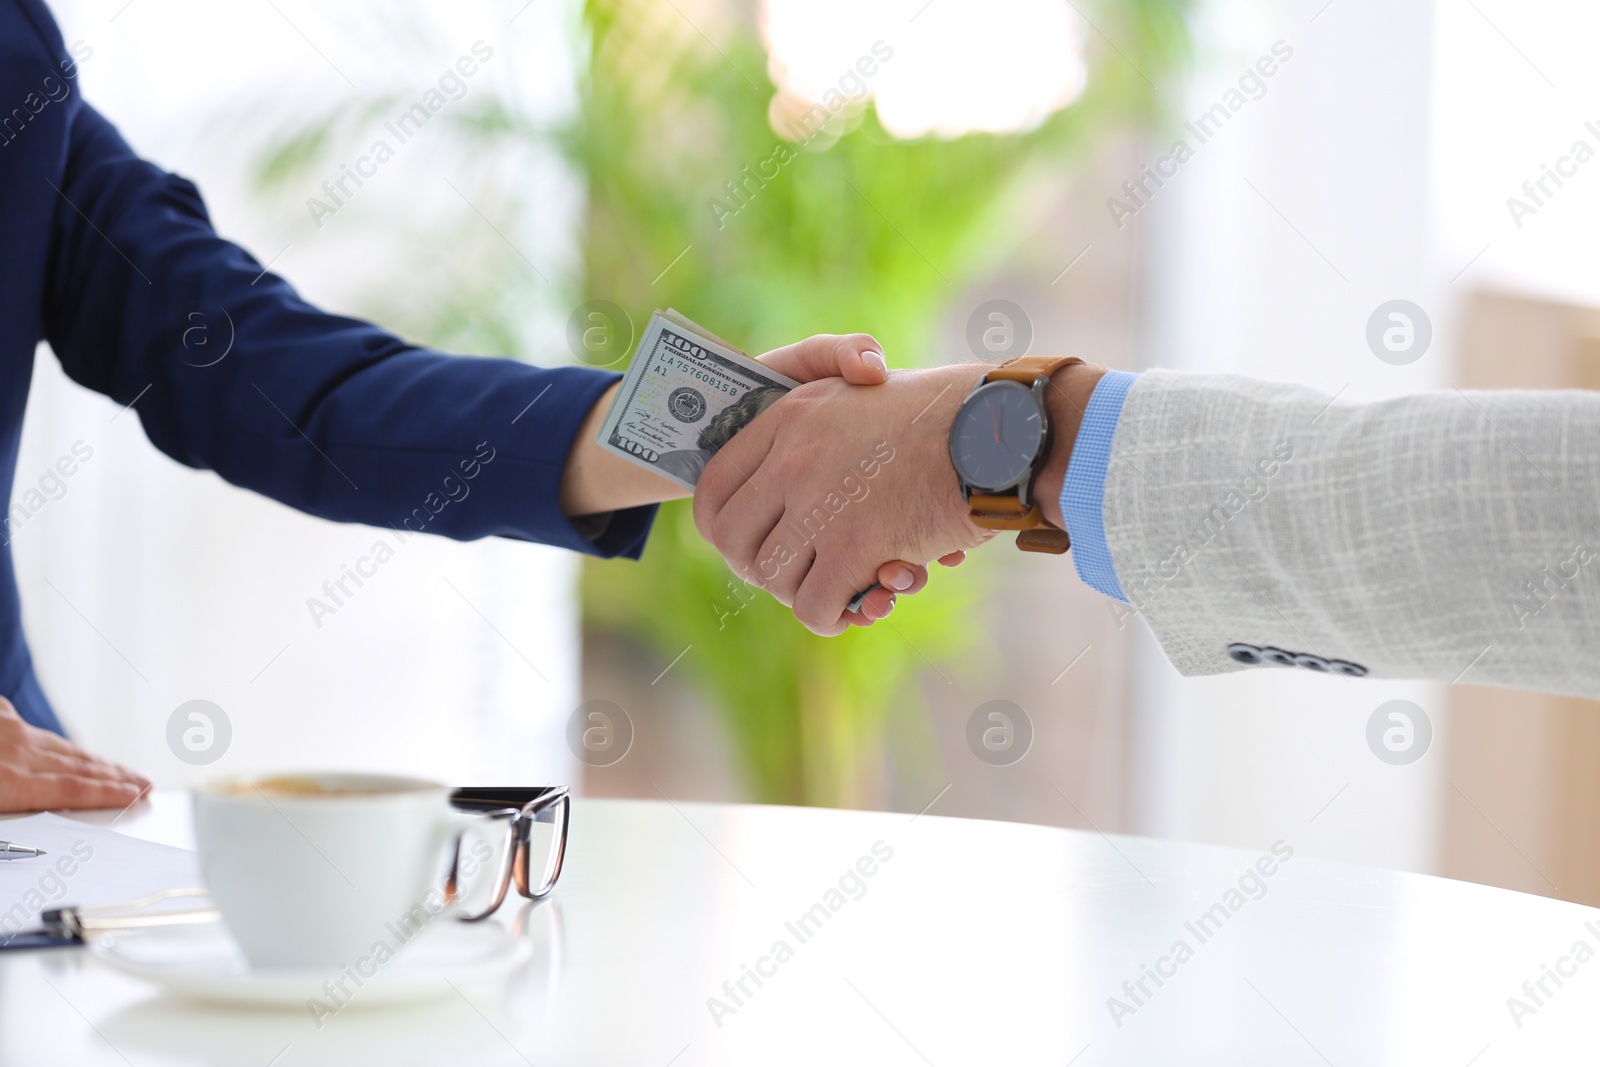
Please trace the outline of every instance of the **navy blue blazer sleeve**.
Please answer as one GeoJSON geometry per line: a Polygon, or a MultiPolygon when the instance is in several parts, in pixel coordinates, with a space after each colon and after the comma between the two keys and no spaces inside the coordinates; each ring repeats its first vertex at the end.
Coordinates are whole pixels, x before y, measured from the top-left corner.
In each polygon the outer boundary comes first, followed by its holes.
{"type": "Polygon", "coordinates": [[[319,311],[242,249],[216,235],[195,185],[138,158],[108,121],[80,100],[72,110],[66,155],[59,165],[42,332],[73,379],[135,409],[151,441],[169,456],[304,511],[333,520],[402,527],[467,540],[493,534],[604,555],[639,555],[655,509],[617,512],[592,541],[561,513],[557,496],[566,460],[583,418],[616,375],[579,367],[542,369],[508,359],[450,356],[411,345],[369,324],[319,311]]]}

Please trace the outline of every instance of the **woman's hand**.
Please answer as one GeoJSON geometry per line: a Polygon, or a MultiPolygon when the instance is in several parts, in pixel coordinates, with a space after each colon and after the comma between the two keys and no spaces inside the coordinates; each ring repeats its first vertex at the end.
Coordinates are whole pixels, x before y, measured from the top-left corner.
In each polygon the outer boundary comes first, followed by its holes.
{"type": "Polygon", "coordinates": [[[151,787],[150,781],[136,772],[92,756],[65,738],[24,722],[10,701],[0,696],[0,812],[11,812],[65,809],[122,808],[131,805],[151,787]]]}

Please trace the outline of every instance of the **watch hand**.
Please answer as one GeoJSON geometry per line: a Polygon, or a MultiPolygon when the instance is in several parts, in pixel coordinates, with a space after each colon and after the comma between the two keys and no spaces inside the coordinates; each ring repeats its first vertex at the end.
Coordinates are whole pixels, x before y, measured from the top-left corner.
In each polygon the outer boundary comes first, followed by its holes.
{"type": "Polygon", "coordinates": [[[996,407],[992,402],[989,406],[994,427],[995,439],[997,443],[1002,443],[1000,428],[998,421],[998,412],[996,407]]]}

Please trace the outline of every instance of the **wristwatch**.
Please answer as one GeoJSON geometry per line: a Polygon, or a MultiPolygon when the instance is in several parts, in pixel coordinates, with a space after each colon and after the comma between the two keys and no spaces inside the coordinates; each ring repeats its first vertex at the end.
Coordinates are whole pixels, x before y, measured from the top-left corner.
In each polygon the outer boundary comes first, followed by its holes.
{"type": "Polygon", "coordinates": [[[1068,535],[1048,522],[1031,490],[1033,480],[1050,456],[1051,430],[1045,398],[1052,373],[1065,366],[1084,362],[1077,357],[1025,356],[1012,359],[989,372],[967,397],[952,423],[949,438],[951,459],[974,525],[993,530],[1018,531],[1017,545],[1022,550],[1063,554],[1070,546],[1068,535]]]}

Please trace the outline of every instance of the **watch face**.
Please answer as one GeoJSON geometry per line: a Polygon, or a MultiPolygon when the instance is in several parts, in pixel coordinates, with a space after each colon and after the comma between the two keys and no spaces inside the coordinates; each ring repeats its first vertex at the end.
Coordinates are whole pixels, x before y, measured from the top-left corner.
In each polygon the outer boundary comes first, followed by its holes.
{"type": "Polygon", "coordinates": [[[950,440],[952,463],[966,485],[985,490],[1000,490],[1016,485],[1027,475],[1043,441],[1045,428],[1037,402],[1027,387],[1015,382],[990,382],[975,390],[959,411],[952,426],[950,440]]]}

